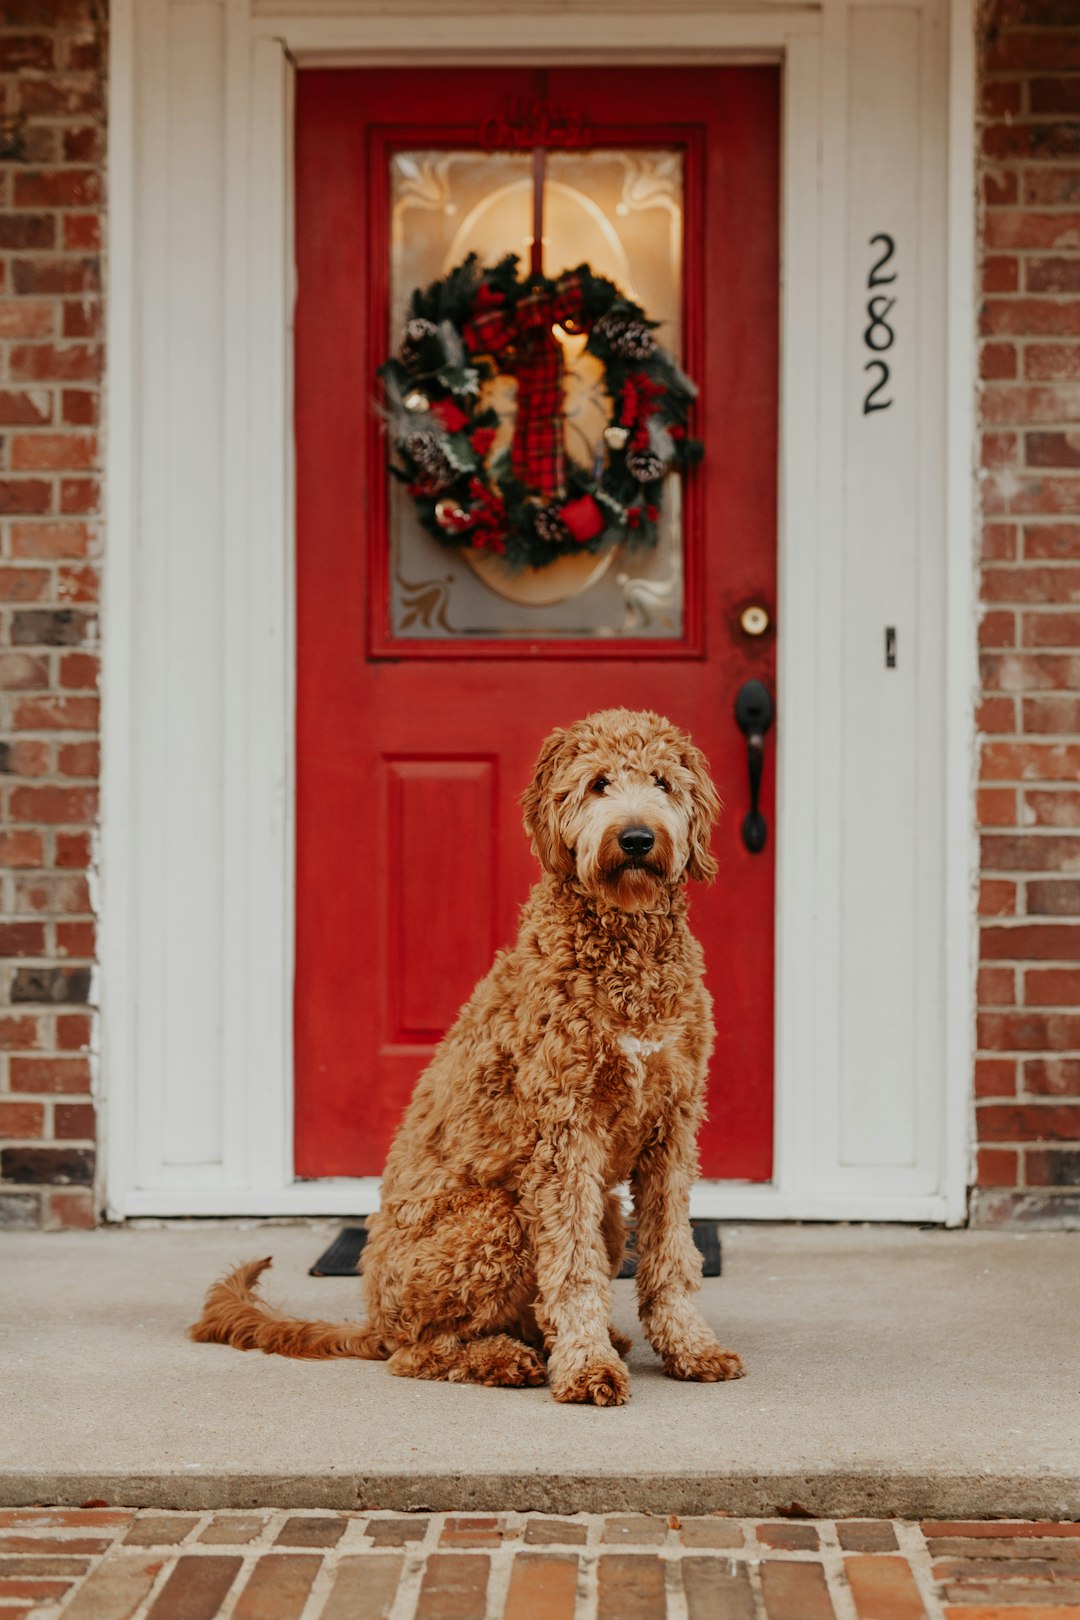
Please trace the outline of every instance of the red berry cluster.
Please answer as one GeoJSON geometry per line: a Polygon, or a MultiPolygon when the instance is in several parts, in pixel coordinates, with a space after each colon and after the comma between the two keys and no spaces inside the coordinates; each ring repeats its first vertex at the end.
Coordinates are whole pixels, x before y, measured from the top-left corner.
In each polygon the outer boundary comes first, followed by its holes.
{"type": "Polygon", "coordinates": [[[620,424],[630,430],[631,436],[628,448],[632,451],[647,449],[649,445],[648,421],[657,409],[655,401],[666,392],[663,385],[642,372],[636,372],[626,379],[623,388],[621,407],[619,412],[620,424]]]}

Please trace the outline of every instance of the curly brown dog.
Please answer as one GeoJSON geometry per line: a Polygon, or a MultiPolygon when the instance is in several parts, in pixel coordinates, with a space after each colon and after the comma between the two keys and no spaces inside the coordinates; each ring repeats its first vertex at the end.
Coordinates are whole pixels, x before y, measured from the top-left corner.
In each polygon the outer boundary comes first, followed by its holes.
{"type": "Polygon", "coordinates": [[[384,1358],[395,1375],[499,1385],[550,1385],[557,1401],[620,1405],[630,1394],[623,1340],[610,1328],[611,1281],[622,1261],[625,1227],[614,1187],[629,1180],[638,1224],[638,1309],[645,1333],[673,1378],[714,1381],[741,1376],[739,1356],[721,1347],[691,1301],[702,1272],[687,1216],[713,1031],[700,948],[686,925],[686,881],[716,875],[708,839],[720,805],[702,754],[681,731],[654,713],[609,709],[548,737],[523,800],[524,822],[545,872],[524,906],[518,940],[478,985],[420,1079],[391,1149],[362,1264],[369,1318],[366,1325],[301,1322],[270,1310],[252,1291],[268,1259],[245,1266],[212,1288],[192,1337],[295,1356],[384,1358]]]}

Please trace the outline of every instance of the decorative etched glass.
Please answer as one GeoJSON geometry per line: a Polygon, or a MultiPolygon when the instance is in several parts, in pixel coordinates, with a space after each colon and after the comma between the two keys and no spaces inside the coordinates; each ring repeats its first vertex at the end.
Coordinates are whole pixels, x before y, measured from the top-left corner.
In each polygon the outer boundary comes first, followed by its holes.
{"type": "MultiPolygon", "coordinates": [[[[389,511],[391,559],[391,627],[395,637],[546,640],[617,638],[681,639],[683,632],[682,519],[678,476],[668,477],[657,547],[563,557],[544,568],[513,572],[492,553],[456,551],[442,546],[421,528],[411,499],[392,481],[389,511]]],[[[682,156],[676,149],[549,151],[544,202],[544,273],[553,277],[586,261],[595,273],[608,277],[660,324],[657,337],[679,359],[681,355],[682,156]]],[[[532,152],[428,151],[397,152],[391,163],[391,265],[389,350],[398,346],[412,291],[443,276],[473,251],[487,264],[515,251],[527,266],[532,244],[532,152]]],[[[582,351],[585,339],[569,336],[564,344],[566,445],[569,456],[589,468],[603,452],[603,431],[611,415],[599,362],[582,351]]],[[[486,386],[503,425],[497,447],[511,436],[516,383],[500,376],[486,386]]]]}

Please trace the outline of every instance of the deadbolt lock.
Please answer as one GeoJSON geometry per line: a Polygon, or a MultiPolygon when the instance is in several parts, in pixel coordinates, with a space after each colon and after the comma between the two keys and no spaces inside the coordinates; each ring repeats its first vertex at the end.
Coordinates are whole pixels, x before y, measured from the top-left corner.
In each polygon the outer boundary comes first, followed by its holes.
{"type": "Polygon", "coordinates": [[[745,634],[752,637],[759,637],[768,630],[771,620],[768,612],[762,605],[755,604],[745,607],[741,612],[739,621],[740,627],[745,634]]]}

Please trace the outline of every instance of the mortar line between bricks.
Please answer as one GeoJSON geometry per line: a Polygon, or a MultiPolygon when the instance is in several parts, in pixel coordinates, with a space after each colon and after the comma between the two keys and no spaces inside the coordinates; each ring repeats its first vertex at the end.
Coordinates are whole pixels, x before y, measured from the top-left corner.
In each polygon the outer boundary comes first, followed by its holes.
{"type": "Polygon", "coordinates": [[[859,1620],[853,1594],[847,1579],[843,1552],[839,1545],[839,1540],[834,1521],[817,1521],[820,1549],[820,1560],[822,1564],[827,1588],[838,1620],[859,1620]]]}
{"type": "Polygon", "coordinates": [[[276,1538],[284,1524],[291,1515],[291,1511],[275,1510],[270,1512],[263,1530],[253,1545],[268,1547],[274,1545],[276,1538]]]}
{"type": "MultiPolygon", "coordinates": [[[[234,1576],[233,1582],[219,1609],[213,1620],[231,1620],[236,1605],[256,1565],[266,1554],[265,1550],[246,1547],[233,1547],[221,1549],[235,1557],[241,1555],[240,1567],[234,1576]]],[[[301,1551],[308,1549],[287,1549],[301,1551]]]]}
{"type": "Polygon", "coordinates": [[[513,1563],[520,1550],[521,1543],[517,1540],[508,1542],[504,1540],[498,1547],[490,1549],[489,1579],[487,1588],[485,1614],[486,1620],[500,1620],[503,1616],[513,1563]]]}
{"type": "Polygon", "coordinates": [[[823,1551],[840,1552],[839,1539],[835,1521],[831,1519],[816,1521],[816,1527],[818,1531],[819,1544],[823,1551]]]}
{"type": "Polygon", "coordinates": [[[736,1548],[701,1547],[678,1545],[667,1547],[651,1547],[628,1544],[624,1549],[614,1546],[605,1546],[602,1551],[654,1551],[663,1559],[679,1562],[688,1557],[697,1557],[742,1563],[767,1561],[771,1563],[815,1563],[821,1561],[821,1551],[813,1549],[777,1549],[764,1545],[736,1548]]]}
{"type": "Polygon", "coordinates": [[[361,1512],[355,1517],[348,1517],[343,1535],[332,1551],[344,1555],[361,1553],[369,1550],[364,1538],[371,1515],[361,1512]]]}
{"type": "MultiPolygon", "coordinates": [[[[488,1547],[437,1548],[440,1554],[475,1555],[479,1552],[489,1557],[489,1575],[485,1598],[485,1620],[501,1620],[504,1610],[514,1561],[522,1547],[523,1522],[527,1516],[519,1512],[507,1511],[496,1515],[502,1526],[502,1539],[495,1545],[488,1547]]],[[[480,1516],[464,1512],[441,1515],[440,1535],[448,1520],[480,1516]]]]}
{"type": "MultiPolygon", "coordinates": [[[[761,1575],[762,1558],[748,1548],[748,1554],[745,1560],[751,1592],[757,1616],[764,1617],[766,1613],[761,1575]]],[[[740,1521],[745,1540],[748,1540],[748,1526],[751,1521],[740,1521]]]]}
{"type": "Polygon", "coordinates": [[[422,1580],[428,1557],[430,1533],[429,1526],[429,1537],[422,1541],[408,1543],[404,1549],[404,1559],[396,1593],[387,1620],[412,1620],[417,1607],[422,1580]]]}
{"type": "Polygon", "coordinates": [[[575,1607],[574,1620],[596,1620],[599,1602],[599,1578],[598,1571],[600,1552],[600,1537],[603,1526],[603,1516],[598,1516],[596,1522],[589,1524],[589,1538],[581,1550],[575,1607]]]}
{"type": "Polygon", "coordinates": [[[182,1539],[180,1546],[197,1543],[203,1531],[213,1519],[214,1515],[212,1511],[206,1511],[197,1515],[196,1522],[189,1533],[182,1539]]]}
{"type": "MultiPolygon", "coordinates": [[[[329,1596],[336,1575],[337,1560],[332,1561],[324,1554],[298,1620],[317,1620],[329,1596]]],[[[302,1551],[305,1549],[288,1549],[292,1551],[302,1551]]]]}
{"type": "MultiPolygon", "coordinates": [[[[162,1566],[151,1585],[147,1594],[132,1615],[131,1620],[144,1620],[175,1566],[178,1555],[163,1557],[162,1566]]],[[[146,1553],[153,1553],[154,1549],[141,1549],[146,1553]]],[[[169,1549],[175,1554],[177,1549],[169,1549]]]]}
{"type": "Polygon", "coordinates": [[[893,1526],[901,1553],[906,1559],[929,1616],[931,1620],[944,1620],[944,1604],[939,1600],[932,1572],[932,1560],[919,1524],[911,1521],[893,1521],[893,1526]]]}
{"type": "Polygon", "coordinates": [[[666,1620],[689,1620],[688,1604],[682,1577],[681,1560],[668,1557],[664,1561],[666,1620]]]}

